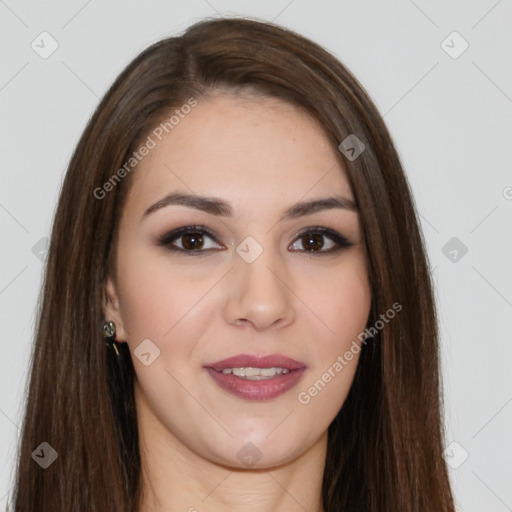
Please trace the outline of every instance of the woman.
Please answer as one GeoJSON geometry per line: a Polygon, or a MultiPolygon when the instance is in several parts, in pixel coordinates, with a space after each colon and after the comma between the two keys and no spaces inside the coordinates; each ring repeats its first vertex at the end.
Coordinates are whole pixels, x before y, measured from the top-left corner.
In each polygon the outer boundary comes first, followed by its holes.
{"type": "Polygon", "coordinates": [[[380,115],[360,84],[340,62],[313,42],[272,24],[240,19],[220,19],[197,23],[180,36],[160,41],[141,53],[120,75],[94,113],[74,153],[61,192],[50,245],[13,500],[17,512],[56,510],[191,511],[245,510],[272,511],[454,511],[454,507],[443,452],[437,324],[427,260],[414,206],[396,150],[380,115]]]}

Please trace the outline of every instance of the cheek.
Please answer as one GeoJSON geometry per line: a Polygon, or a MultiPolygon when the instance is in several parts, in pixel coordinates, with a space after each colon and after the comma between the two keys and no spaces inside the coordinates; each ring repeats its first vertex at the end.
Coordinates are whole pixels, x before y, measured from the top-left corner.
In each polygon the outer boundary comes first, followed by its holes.
{"type": "Polygon", "coordinates": [[[192,334],[190,328],[199,329],[206,321],[204,307],[209,302],[200,300],[215,283],[215,275],[204,266],[194,264],[187,267],[173,263],[172,257],[164,258],[153,250],[132,250],[129,254],[121,255],[118,260],[119,287],[120,305],[124,324],[129,337],[128,341],[133,344],[146,338],[154,340],[156,344],[166,343],[186,326],[190,338],[192,334]]]}
{"type": "Polygon", "coordinates": [[[313,274],[309,272],[309,282],[304,281],[302,285],[304,297],[309,297],[308,301],[304,301],[316,314],[320,323],[318,332],[322,342],[318,345],[319,356],[323,350],[327,353],[341,350],[364,330],[367,323],[371,305],[371,291],[364,261],[361,257],[347,258],[346,264],[333,271],[332,269],[317,271],[313,274]],[[310,285],[315,282],[315,286],[310,285]]]}
{"type": "Polygon", "coordinates": [[[358,363],[361,348],[361,334],[366,328],[371,306],[371,292],[364,260],[360,257],[348,260],[347,264],[336,272],[316,275],[318,287],[316,294],[312,295],[309,303],[319,319],[315,343],[315,349],[312,353],[314,361],[310,377],[301,387],[298,399],[302,405],[309,405],[306,409],[315,414],[329,414],[332,420],[349,392],[358,363]]]}

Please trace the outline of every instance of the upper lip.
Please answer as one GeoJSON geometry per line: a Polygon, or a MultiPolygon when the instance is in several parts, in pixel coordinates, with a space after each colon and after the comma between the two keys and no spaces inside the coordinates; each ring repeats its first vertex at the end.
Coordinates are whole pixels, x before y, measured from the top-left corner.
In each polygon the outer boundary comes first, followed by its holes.
{"type": "Polygon", "coordinates": [[[280,354],[272,354],[264,356],[260,356],[249,354],[240,354],[216,362],[205,364],[205,367],[221,371],[227,368],[239,368],[243,367],[264,368],[278,367],[290,370],[294,370],[304,368],[305,364],[280,354]]]}

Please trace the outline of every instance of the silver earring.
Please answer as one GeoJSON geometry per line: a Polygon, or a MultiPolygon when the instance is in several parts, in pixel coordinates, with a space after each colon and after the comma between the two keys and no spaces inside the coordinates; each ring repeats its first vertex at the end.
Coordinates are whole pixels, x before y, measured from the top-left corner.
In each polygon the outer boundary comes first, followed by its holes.
{"type": "Polygon", "coordinates": [[[117,356],[120,356],[115,339],[116,330],[115,323],[111,321],[106,321],[103,326],[104,333],[104,337],[106,341],[106,346],[114,350],[117,356]]]}

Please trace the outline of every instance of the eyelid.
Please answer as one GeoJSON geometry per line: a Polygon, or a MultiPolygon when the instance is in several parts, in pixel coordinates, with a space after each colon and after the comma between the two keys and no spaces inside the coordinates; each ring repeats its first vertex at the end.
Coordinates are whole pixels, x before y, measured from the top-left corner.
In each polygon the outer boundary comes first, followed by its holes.
{"type": "MultiPolygon", "coordinates": [[[[211,249],[185,250],[179,247],[172,246],[171,243],[182,236],[189,233],[196,232],[204,234],[214,240],[216,244],[222,245],[218,240],[219,236],[204,224],[198,224],[194,225],[188,225],[177,228],[170,231],[158,238],[157,244],[171,250],[192,255],[196,255],[208,253],[212,251],[217,251],[223,249],[211,249]]],[[[320,226],[310,226],[297,233],[289,246],[293,245],[302,237],[308,234],[319,234],[328,238],[338,245],[336,247],[326,250],[315,251],[299,250],[295,250],[291,252],[305,253],[313,256],[327,254],[331,254],[350,247],[354,245],[350,240],[336,230],[320,226]]]]}
{"type": "Polygon", "coordinates": [[[196,254],[209,252],[212,249],[206,250],[186,251],[178,247],[171,247],[171,242],[174,241],[184,235],[189,233],[196,232],[206,235],[214,240],[216,244],[221,245],[218,241],[219,236],[212,230],[203,224],[196,224],[194,225],[187,225],[171,230],[158,238],[157,243],[158,245],[166,247],[170,250],[174,250],[184,252],[191,254],[196,254]]]}
{"type": "Polygon", "coordinates": [[[296,240],[310,233],[319,234],[325,236],[337,244],[337,247],[322,251],[294,251],[297,252],[301,252],[310,255],[314,255],[331,254],[350,247],[354,245],[346,236],[333,229],[321,226],[310,226],[296,234],[294,240],[291,245],[296,244],[296,240]]]}

